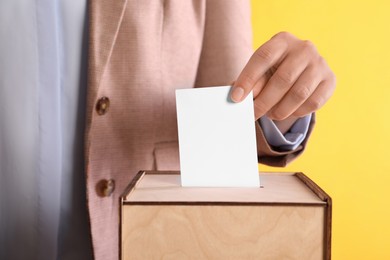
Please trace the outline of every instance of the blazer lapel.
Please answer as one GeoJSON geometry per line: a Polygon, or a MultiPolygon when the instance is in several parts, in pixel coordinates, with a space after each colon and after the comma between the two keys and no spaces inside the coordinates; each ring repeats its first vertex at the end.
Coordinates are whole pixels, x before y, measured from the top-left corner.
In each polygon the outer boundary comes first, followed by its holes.
{"type": "Polygon", "coordinates": [[[94,100],[103,74],[106,66],[110,58],[124,14],[128,0],[89,0],[89,47],[88,70],[88,94],[91,99],[94,100]]]}

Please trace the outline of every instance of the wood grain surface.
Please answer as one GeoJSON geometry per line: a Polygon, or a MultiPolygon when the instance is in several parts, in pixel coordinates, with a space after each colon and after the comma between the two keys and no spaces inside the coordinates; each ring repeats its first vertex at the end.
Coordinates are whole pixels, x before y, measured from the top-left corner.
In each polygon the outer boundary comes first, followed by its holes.
{"type": "Polygon", "coordinates": [[[122,210],[122,259],[291,259],[324,259],[324,213],[325,207],[317,206],[214,206],[136,205],[125,205],[122,210]]]}

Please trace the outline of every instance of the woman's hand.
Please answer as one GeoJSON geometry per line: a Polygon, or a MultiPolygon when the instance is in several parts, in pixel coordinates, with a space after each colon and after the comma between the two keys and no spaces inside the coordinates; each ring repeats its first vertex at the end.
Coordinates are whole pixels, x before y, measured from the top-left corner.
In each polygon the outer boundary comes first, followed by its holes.
{"type": "Polygon", "coordinates": [[[242,100],[253,90],[255,113],[256,120],[265,114],[274,120],[281,120],[301,117],[317,110],[324,105],[334,92],[336,81],[335,76],[327,64],[323,57],[320,56],[315,47],[310,41],[302,41],[289,33],[281,32],[274,36],[267,42],[256,50],[235,82],[231,94],[232,101],[239,102],[242,100]]]}

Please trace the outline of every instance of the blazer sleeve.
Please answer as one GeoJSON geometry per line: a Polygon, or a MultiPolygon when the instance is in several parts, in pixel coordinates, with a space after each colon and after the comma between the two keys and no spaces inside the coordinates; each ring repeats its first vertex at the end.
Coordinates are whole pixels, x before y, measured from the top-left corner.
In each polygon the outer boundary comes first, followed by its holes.
{"type": "MultiPolygon", "coordinates": [[[[253,49],[250,1],[244,0],[209,0],[205,2],[205,16],[203,42],[195,86],[200,87],[208,86],[229,85],[235,80],[253,53],[253,49]]],[[[281,152],[270,146],[267,142],[260,125],[256,120],[256,131],[258,159],[260,163],[272,166],[283,167],[293,160],[303,152],[315,122],[315,117],[313,114],[310,124],[307,136],[300,146],[293,150],[281,152]]]]}

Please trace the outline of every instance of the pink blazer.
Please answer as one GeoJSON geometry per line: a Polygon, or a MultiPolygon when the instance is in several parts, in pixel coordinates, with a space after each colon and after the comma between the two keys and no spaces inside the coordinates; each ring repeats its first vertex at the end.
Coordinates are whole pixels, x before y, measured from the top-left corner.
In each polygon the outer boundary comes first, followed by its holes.
{"type": "MultiPolygon", "coordinates": [[[[162,170],[179,170],[176,116],[174,89],[201,86],[228,85],[237,77],[252,53],[251,16],[249,2],[241,0],[191,0],[152,1],[134,0],[90,0],[89,22],[90,30],[89,53],[89,81],[88,89],[85,156],[86,162],[87,195],[94,254],[95,258],[103,260],[118,258],[119,198],[125,187],[139,170],[153,169],[162,170]]],[[[294,151],[282,153],[274,151],[266,142],[261,129],[257,125],[257,136],[259,161],[272,165],[284,165],[302,152],[304,144],[294,151]]]]}

